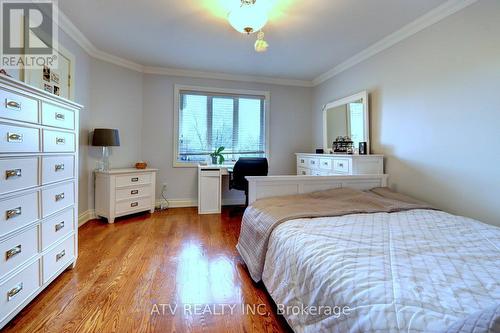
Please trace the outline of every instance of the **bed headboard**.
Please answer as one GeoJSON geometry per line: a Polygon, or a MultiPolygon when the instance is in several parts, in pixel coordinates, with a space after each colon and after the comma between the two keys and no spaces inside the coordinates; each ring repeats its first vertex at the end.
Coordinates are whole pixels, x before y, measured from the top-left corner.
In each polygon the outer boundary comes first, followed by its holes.
{"type": "Polygon", "coordinates": [[[250,176],[246,177],[249,183],[249,188],[248,199],[250,204],[259,199],[270,197],[306,193],[336,188],[350,188],[360,190],[367,190],[378,187],[387,187],[388,175],[366,175],[344,176],[340,175],[338,176],[270,176],[264,177],[250,176]]]}

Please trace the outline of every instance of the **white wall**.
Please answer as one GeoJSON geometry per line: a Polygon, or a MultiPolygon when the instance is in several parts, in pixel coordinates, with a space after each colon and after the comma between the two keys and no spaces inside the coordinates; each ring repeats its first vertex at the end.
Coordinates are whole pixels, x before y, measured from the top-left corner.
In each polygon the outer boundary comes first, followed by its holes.
{"type": "Polygon", "coordinates": [[[386,172],[390,174],[390,181],[393,187],[400,191],[427,201],[444,210],[476,218],[489,223],[500,225],[500,92],[500,2],[495,0],[482,0],[366,61],[344,72],[314,89],[313,96],[314,103],[313,140],[318,147],[322,143],[321,106],[332,100],[366,89],[371,93],[371,129],[372,151],[386,155],[386,172]]]}
{"type": "MultiPolygon", "coordinates": [[[[311,89],[305,88],[216,80],[200,79],[144,74],[144,112],[142,136],[142,158],[149,162],[151,166],[160,169],[157,182],[157,190],[158,196],[162,184],[167,183],[167,196],[171,201],[197,202],[197,168],[173,168],[173,161],[174,156],[173,147],[174,136],[173,131],[174,106],[173,97],[175,84],[246,90],[271,91],[270,110],[270,174],[295,174],[295,152],[308,151],[311,146],[312,128],[310,111],[312,100],[311,89]]],[[[234,191],[223,196],[231,201],[236,200],[242,202],[242,194],[234,191]]],[[[227,189],[227,184],[222,185],[227,189]]]]}

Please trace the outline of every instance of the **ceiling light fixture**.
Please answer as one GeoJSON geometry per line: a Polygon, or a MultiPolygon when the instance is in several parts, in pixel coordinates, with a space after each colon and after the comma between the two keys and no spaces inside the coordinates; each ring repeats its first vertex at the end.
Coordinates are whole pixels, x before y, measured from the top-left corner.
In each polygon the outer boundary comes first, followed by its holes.
{"type": "Polygon", "coordinates": [[[263,7],[256,4],[256,0],[241,0],[241,5],[237,8],[229,13],[228,18],[229,22],[232,26],[236,30],[241,33],[251,34],[259,31],[267,24],[268,18],[266,11],[263,7]]]}

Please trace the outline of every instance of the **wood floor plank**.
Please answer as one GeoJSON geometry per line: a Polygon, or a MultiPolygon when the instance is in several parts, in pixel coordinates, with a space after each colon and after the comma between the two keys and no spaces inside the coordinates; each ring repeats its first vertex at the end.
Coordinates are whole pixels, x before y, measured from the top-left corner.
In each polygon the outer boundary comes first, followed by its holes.
{"type": "Polygon", "coordinates": [[[276,315],[275,307],[262,284],[254,284],[235,248],[240,230],[241,214],[231,214],[225,209],[221,215],[198,215],[195,208],[183,208],[119,219],[112,226],[98,220],[88,222],[79,231],[79,256],[76,268],[66,271],[59,277],[4,328],[1,332],[97,332],[102,333],[115,332],[291,332],[282,316],[276,315]],[[252,314],[246,306],[263,303],[264,315],[252,314]],[[156,306],[160,313],[153,311],[156,306]]]}

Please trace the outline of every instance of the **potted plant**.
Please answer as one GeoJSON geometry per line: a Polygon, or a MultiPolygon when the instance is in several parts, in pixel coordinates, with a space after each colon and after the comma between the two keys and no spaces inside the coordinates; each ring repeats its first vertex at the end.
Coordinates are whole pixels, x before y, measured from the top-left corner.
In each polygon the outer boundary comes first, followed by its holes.
{"type": "Polygon", "coordinates": [[[212,160],[212,164],[223,164],[225,160],[222,154],[222,151],[224,151],[225,147],[222,146],[218,148],[213,152],[209,154],[212,160]]]}

